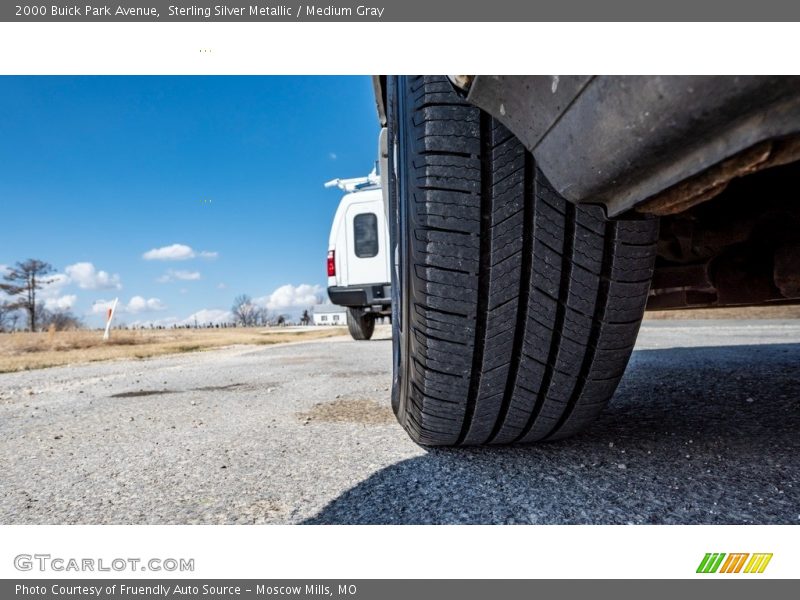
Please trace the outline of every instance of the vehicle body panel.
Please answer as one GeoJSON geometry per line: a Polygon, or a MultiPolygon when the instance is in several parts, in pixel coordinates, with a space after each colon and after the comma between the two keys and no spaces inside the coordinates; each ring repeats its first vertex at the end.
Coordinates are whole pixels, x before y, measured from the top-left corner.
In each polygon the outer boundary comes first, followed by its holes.
{"type": "MultiPolygon", "coordinates": [[[[451,76],[451,80],[463,82],[466,99],[501,121],[533,153],[539,167],[556,190],[571,202],[603,204],[609,216],[621,214],[722,162],[767,140],[800,136],[800,76],[500,76],[480,75],[476,76],[451,76]]],[[[385,123],[385,77],[374,77],[380,121],[385,123]]]]}
{"type": "Polygon", "coordinates": [[[388,304],[390,300],[389,283],[390,279],[388,241],[388,226],[381,187],[375,187],[344,195],[334,216],[329,241],[329,250],[334,251],[336,274],[328,277],[328,289],[331,302],[339,305],[366,307],[372,304],[388,304]]]}
{"type": "Polygon", "coordinates": [[[472,80],[467,99],[504,123],[533,153],[539,167],[557,191],[571,201],[605,204],[610,216],[617,215],[724,160],[763,141],[800,134],[800,77],[774,76],[510,76],[506,77],[478,76],[472,80]]]}

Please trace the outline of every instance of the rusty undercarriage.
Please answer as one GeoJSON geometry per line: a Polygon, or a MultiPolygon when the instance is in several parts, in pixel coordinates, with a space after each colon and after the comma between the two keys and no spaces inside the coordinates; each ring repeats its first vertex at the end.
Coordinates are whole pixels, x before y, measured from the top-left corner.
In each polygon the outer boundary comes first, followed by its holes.
{"type": "Polygon", "coordinates": [[[800,138],[760,144],[645,202],[637,208],[639,212],[658,215],[661,219],[657,262],[647,306],[649,310],[695,307],[716,307],[770,303],[800,303],[800,148],[800,138]]]}

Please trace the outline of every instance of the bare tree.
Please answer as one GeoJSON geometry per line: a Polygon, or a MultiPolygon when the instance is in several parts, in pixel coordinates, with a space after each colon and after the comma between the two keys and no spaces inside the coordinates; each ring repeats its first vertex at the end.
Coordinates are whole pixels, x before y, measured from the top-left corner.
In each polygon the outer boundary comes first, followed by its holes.
{"type": "Polygon", "coordinates": [[[257,325],[260,317],[260,309],[253,302],[251,297],[245,294],[241,294],[234,299],[234,303],[231,310],[236,324],[246,327],[257,325]]]}
{"type": "Polygon", "coordinates": [[[304,310],[302,315],[300,321],[303,326],[308,326],[310,323],[312,319],[311,317],[308,309],[304,310]]]}
{"type": "Polygon", "coordinates": [[[0,289],[12,298],[18,297],[17,301],[12,301],[11,306],[16,309],[23,309],[28,313],[29,327],[30,331],[36,331],[38,312],[41,307],[36,301],[36,292],[44,286],[52,283],[54,279],[46,279],[46,276],[53,272],[52,266],[46,262],[35,259],[29,259],[23,262],[17,262],[15,266],[8,269],[3,278],[7,283],[0,283],[0,289]]]}
{"type": "Polygon", "coordinates": [[[256,307],[255,310],[254,324],[258,326],[267,326],[269,322],[270,317],[269,312],[266,308],[262,307],[256,307]]]}
{"type": "MultiPolygon", "coordinates": [[[[42,329],[48,328],[52,326],[56,331],[62,331],[75,330],[83,328],[83,322],[69,310],[61,310],[51,311],[40,307],[38,311],[38,320],[42,329]]],[[[118,325],[118,328],[125,328],[123,326],[118,325]]]]}
{"type": "Polygon", "coordinates": [[[11,324],[12,320],[11,316],[15,309],[11,307],[11,304],[3,300],[0,304],[0,332],[4,332],[11,328],[11,324]]]}

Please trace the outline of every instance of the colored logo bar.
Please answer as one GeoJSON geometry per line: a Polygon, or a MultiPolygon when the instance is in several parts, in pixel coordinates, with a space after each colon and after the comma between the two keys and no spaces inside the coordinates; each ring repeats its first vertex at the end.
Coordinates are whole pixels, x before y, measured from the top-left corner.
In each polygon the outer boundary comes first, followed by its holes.
{"type": "Polygon", "coordinates": [[[772,553],[732,553],[728,554],[724,553],[706,553],[696,570],[697,573],[724,573],[728,574],[741,573],[763,573],[770,561],[773,555],[772,553]]]}

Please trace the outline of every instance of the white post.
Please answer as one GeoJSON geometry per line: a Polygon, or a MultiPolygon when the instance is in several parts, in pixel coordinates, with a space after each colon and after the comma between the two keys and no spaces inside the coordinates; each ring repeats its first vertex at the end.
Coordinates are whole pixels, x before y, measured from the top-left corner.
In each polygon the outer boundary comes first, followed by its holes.
{"type": "Polygon", "coordinates": [[[117,304],[119,298],[115,298],[111,308],[108,309],[107,317],[107,321],[103,338],[104,342],[108,340],[110,336],[110,330],[112,321],[117,304]]]}

